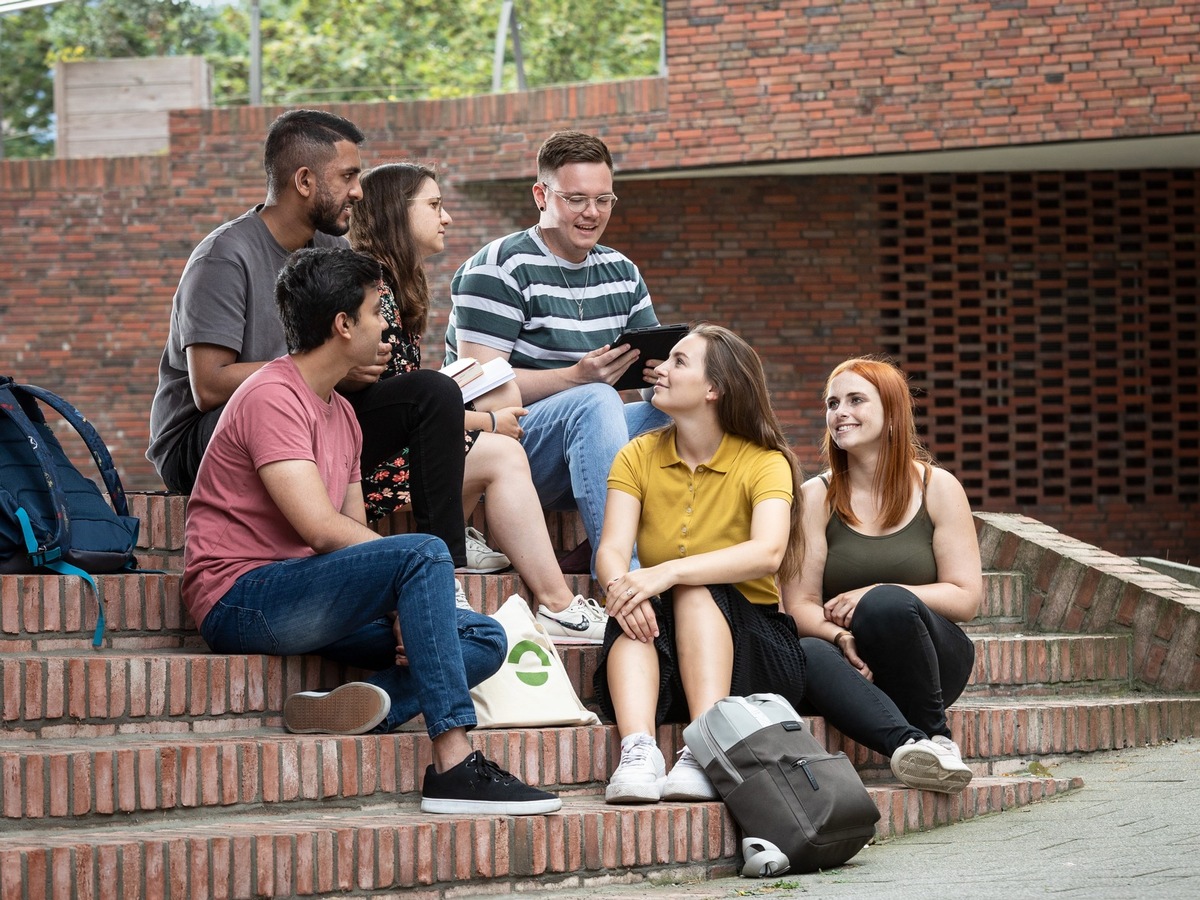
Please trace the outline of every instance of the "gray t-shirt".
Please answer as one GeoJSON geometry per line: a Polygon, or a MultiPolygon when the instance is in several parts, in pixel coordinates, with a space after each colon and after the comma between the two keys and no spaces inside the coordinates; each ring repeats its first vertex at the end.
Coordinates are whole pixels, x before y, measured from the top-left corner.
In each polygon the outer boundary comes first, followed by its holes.
{"type": "MultiPolygon", "coordinates": [[[[189,383],[185,350],[190,345],[203,343],[226,347],[237,353],[237,362],[264,362],[286,354],[286,341],[275,303],[275,279],[290,254],[275,239],[260,216],[261,205],[212,231],[191,253],[173,300],[168,337],[159,368],[159,380],[151,408],[149,459],[160,473],[187,425],[201,415],[194,402],[189,383]]],[[[317,233],[308,246],[348,247],[344,238],[317,233]]]]}

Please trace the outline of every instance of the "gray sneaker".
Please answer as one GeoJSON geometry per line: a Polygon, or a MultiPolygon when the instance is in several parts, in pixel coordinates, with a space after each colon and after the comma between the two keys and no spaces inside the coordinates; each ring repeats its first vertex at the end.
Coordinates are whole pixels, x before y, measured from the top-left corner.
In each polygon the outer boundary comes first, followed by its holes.
{"type": "Polygon", "coordinates": [[[587,643],[602,643],[609,616],[594,599],[576,595],[569,606],[564,610],[556,612],[540,605],[537,616],[538,620],[552,639],[563,639],[587,643]]]}
{"type": "Polygon", "coordinates": [[[455,578],[455,595],[456,607],[460,609],[474,610],[468,599],[461,581],[455,578]]]}

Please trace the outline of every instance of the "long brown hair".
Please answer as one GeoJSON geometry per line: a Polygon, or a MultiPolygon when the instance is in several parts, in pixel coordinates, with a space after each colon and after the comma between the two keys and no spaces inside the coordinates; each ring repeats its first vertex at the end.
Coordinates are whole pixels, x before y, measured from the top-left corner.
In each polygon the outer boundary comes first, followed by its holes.
{"type": "MultiPolygon", "coordinates": [[[[827,380],[823,396],[827,398],[834,378],[846,372],[858,374],[879,391],[883,414],[882,444],[872,485],[882,513],[882,528],[894,527],[904,520],[911,501],[916,462],[931,466],[935,462],[917,437],[914,414],[915,401],[906,377],[890,359],[866,356],[848,359],[834,368],[827,380]]],[[[827,426],[822,441],[822,452],[831,472],[826,501],[830,510],[851,525],[860,524],[851,507],[848,474],[849,467],[848,454],[836,445],[827,426]]]]}
{"type": "Polygon", "coordinates": [[[718,394],[716,409],[717,419],[723,431],[743,438],[767,449],[780,452],[788,462],[792,479],[793,501],[791,505],[789,538],[779,573],[781,579],[786,581],[798,573],[803,559],[804,543],[801,524],[803,496],[801,490],[804,477],[799,464],[785,437],[769,398],[764,370],[759,356],[742,338],[722,326],[704,322],[691,326],[688,334],[702,337],[706,341],[705,374],[718,394]]]}
{"type": "Polygon", "coordinates": [[[401,321],[397,324],[408,334],[421,335],[425,330],[430,304],[430,292],[423,260],[409,225],[409,204],[426,178],[437,181],[435,172],[429,167],[414,163],[395,163],[378,166],[362,173],[360,179],[363,197],[353,208],[348,238],[353,248],[376,259],[382,266],[384,280],[395,298],[401,321]]]}

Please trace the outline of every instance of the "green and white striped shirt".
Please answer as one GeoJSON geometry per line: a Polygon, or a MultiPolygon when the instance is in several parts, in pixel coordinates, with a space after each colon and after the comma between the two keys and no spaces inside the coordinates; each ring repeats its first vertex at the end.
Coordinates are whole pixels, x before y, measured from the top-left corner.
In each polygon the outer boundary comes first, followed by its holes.
{"type": "Polygon", "coordinates": [[[581,264],[556,259],[533,228],[491,242],[460,266],[451,282],[452,304],[446,335],[446,363],[456,360],[459,340],[480,344],[508,354],[510,363],[516,368],[549,369],[571,366],[588,352],[613,342],[624,330],[658,324],[649,293],[636,266],[620,252],[597,244],[581,264]]]}

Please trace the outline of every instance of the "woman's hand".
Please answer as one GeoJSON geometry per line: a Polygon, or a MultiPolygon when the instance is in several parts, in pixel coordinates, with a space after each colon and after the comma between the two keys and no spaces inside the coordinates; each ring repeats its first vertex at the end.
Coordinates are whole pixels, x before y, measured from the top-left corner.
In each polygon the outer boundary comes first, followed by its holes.
{"type": "Polygon", "coordinates": [[[627,637],[645,643],[651,643],[659,634],[656,617],[650,600],[646,599],[625,607],[620,614],[614,616],[610,614],[618,623],[627,637]]]}
{"type": "Polygon", "coordinates": [[[844,658],[865,678],[869,681],[873,681],[873,675],[869,667],[857,652],[855,637],[852,632],[844,631],[839,634],[835,640],[835,644],[843,654],[844,658]]]}
{"type": "Polygon", "coordinates": [[[660,594],[676,583],[663,571],[664,565],[659,565],[626,572],[609,580],[606,586],[606,608],[610,616],[620,615],[627,607],[631,608],[642,602],[660,594]]]}
{"type": "Polygon", "coordinates": [[[505,407],[493,411],[496,424],[495,433],[505,435],[519,441],[525,433],[520,425],[520,418],[526,415],[528,410],[522,407],[505,407]]]}
{"type": "Polygon", "coordinates": [[[376,361],[374,365],[352,367],[344,378],[337,384],[342,391],[354,392],[379,381],[385,372],[392,355],[391,345],[387,342],[381,341],[377,348],[376,361]]]}
{"type": "Polygon", "coordinates": [[[849,628],[856,608],[860,600],[865,594],[878,585],[871,585],[843,593],[832,598],[824,603],[824,609],[825,619],[843,628],[849,628]]]}

